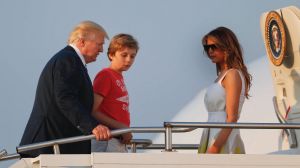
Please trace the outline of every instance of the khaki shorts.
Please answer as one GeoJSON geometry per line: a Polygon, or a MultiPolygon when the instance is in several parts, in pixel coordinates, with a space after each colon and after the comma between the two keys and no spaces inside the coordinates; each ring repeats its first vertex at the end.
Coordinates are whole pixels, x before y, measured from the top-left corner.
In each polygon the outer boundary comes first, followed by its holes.
{"type": "Polygon", "coordinates": [[[94,139],[91,140],[91,152],[110,152],[123,153],[127,153],[128,151],[126,145],[121,143],[119,139],[113,138],[108,141],[98,141],[94,139]]]}

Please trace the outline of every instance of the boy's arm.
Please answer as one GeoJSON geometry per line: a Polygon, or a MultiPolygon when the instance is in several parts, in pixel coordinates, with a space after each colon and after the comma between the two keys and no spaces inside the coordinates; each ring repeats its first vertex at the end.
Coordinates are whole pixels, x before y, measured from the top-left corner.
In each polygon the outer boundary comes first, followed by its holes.
{"type": "MultiPolygon", "coordinates": [[[[104,97],[98,94],[94,93],[94,103],[93,107],[92,116],[102,124],[107,126],[111,129],[116,129],[125,128],[129,128],[126,125],[111,118],[105,114],[101,112],[97,111],[98,107],[100,106],[102,102],[104,97]]],[[[130,133],[125,133],[127,134],[122,134],[122,143],[127,144],[129,144],[131,139],[132,139],[132,134],[130,133]]]]}
{"type": "Polygon", "coordinates": [[[112,129],[127,128],[129,127],[126,125],[113,119],[105,114],[101,112],[97,111],[98,108],[101,104],[104,98],[104,97],[98,94],[94,93],[94,102],[92,114],[95,119],[97,120],[102,124],[107,126],[112,129]]]}

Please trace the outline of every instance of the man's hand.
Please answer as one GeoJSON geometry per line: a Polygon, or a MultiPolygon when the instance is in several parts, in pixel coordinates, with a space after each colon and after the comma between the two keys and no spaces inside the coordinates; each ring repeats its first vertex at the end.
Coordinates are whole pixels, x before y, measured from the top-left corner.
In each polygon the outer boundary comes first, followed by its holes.
{"type": "Polygon", "coordinates": [[[96,126],[92,131],[92,133],[96,136],[96,140],[100,141],[101,140],[107,140],[111,139],[111,134],[110,130],[105,126],[100,124],[96,126]]]}

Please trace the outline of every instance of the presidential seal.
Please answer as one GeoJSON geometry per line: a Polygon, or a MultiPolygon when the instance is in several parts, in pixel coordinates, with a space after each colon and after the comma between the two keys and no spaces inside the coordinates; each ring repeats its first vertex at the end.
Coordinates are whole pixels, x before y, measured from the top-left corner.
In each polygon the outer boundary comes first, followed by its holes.
{"type": "Polygon", "coordinates": [[[267,51],[269,58],[275,66],[277,66],[281,65],[285,56],[286,50],[286,36],[285,32],[284,25],[280,16],[276,11],[272,11],[270,12],[269,12],[266,18],[265,27],[265,39],[267,51]]]}

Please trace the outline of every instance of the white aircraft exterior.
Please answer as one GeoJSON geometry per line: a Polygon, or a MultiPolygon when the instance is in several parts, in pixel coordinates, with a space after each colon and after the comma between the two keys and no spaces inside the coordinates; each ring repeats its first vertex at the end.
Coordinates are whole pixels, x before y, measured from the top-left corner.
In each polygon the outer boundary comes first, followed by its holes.
{"type": "MultiPolygon", "coordinates": [[[[37,82],[42,69],[51,56],[66,45],[67,37],[73,26],[83,20],[93,20],[104,26],[110,37],[118,33],[129,33],[136,37],[140,44],[140,50],[134,66],[125,74],[125,78],[130,97],[130,106],[132,126],[163,126],[163,121],[175,121],[206,122],[207,116],[203,101],[205,89],[216,77],[215,67],[204,54],[201,44],[201,38],[209,31],[219,26],[225,26],[231,29],[236,33],[243,48],[245,60],[249,70],[253,77],[253,84],[250,92],[251,98],[245,101],[239,122],[278,123],[274,110],[272,99],[276,94],[273,83],[271,66],[265,49],[260,20],[264,12],[278,9],[293,5],[300,8],[300,0],[271,0],[253,0],[249,1],[231,0],[225,1],[213,0],[209,1],[195,0],[167,0],[163,1],[155,0],[148,1],[132,0],[125,1],[111,0],[93,0],[88,3],[80,1],[61,1],[57,0],[44,2],[36,0],[21,1],[15,0],[2,0],[0,4],[0,17],[2,24],[0,35],[1,39],[1,54],[0,61],[2,65],[0,69],[1,84],[0,91],[0,106],[2,110],[0,120],[0,150],[5,149],[10,153],[16,152],[15,148],[19,143],[32,108],[37,82]]],[[[248,130],[241,130],[247,153],[252,154],[262,154],[278,151],[280,130],[248,130]]],[[[184,136],[173,135],[173,143],[187,143],[198,144],[201,134],[201,128],[184,136]]],[[[105,54],[106,50],[99,57],[97,61],[88,65],[89,74],[92,80],[99,70],[107,66],[109,62],[105,54]]],[[[163,137],[159,134],[135,134],[134,138],[147,138],[152,139],[154,143],[163,143],[163,137]]],[[[0,162],[0,167],[6,167],[13,162],[0,162]]],[[[105,45],[106,49],[109,41],[105,45]]]]}

